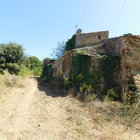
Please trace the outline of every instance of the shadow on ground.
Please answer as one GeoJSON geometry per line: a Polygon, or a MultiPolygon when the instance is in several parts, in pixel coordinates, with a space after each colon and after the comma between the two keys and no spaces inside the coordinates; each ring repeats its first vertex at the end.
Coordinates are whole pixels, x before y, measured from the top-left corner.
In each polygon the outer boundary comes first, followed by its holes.
{"type": "Polygon", "coordinates": [[[39,78],[37,77],[31,77],[35,79],[36,79],[38,83],[38,87],[39,91],[41,91],[45,92],[47,96],[50,96],[54,98],[59,97],[63,97],[67,96],[65,91],[64,91],[62,87],[56,85],[51,83],[47,83],[43,82],[45,83],[41,83],[39,78]]]}

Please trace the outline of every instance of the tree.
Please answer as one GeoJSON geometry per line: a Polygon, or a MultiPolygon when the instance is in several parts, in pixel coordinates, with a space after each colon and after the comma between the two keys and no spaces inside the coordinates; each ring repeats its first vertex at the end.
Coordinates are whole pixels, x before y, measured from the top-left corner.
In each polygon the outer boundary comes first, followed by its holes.
{"type": "Polygon", "coordinates": [[[46,57],[43,61],[43,68],[49,64],[49,62],[50,64],[52,60],[51,59],[46,57]]]}
{"type": "Polygon", "coordinates": [[[32,70],[34,75],[41,75],[43,69],[42,68],[42,62],[36,57],[34,56],[30,56],[32,57],[29,57],[30,66],[30,70],[32,70]]]}
{"type": "Polygon", "coordinates": [[[76,35],[75,34],[69,39],[68,40],[65,44],[65,42],[59,42],[56,48],[54,49],[52,54],[53,58],[57,60],[58,59],[63,56],[63,55],[69,51],[73,50],[74,48],[75,50],[75,45],[76,35]]]}
{"type": "Polygon", "coordinates": [[[3,70],[8,69],[8,71],[12,74],[16,74],[18,73],[20,69],[20,65],[21,65],[24,58],[24,51],[22,45],[18,45],[20,44],[10,42],[9,44],[0,44],[0,69],[3,70]]]}
{"type": "Polygon", "coordinates": [[[46,57],[43,61],[43,68],[47,66],[49,64],[55,61],[56,60],[46,57]]]}
{"type": "Polygon", "coordinates": [[[71,39],[69,39],[66,43],[65,51],[67,51],[67,52],[72,50],[75,49],[75,45],[76,35],[74,34],[71,39]]]}
{"type": "Polygon", "coordinates": [[[59,59],[61,57],[65,54],[66,43],[64,42],[58,42],[57,46],[53,51],[52,55],[55,60],[59,59]]]}

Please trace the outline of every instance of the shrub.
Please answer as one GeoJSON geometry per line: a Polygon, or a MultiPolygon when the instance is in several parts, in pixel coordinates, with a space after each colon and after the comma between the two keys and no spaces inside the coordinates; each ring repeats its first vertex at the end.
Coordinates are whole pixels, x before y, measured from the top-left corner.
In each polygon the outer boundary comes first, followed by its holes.
{"type": "Polygon", "coordinates": [[[112,100],[116,101],[114,100],[119,100],[120,98],[120,93],[118,89],[119,88],[111,88],[113,89],[109,89],[107,92],[107,95],[105,95],[109,98],[108,99],[112,100]]]}
{"type": "Polygon", "coordinates": [[[29,69],[28,67],[27,69],[27,67],[23,65],[20,69],[19,73],[18,74],[18,75],[23,76],[27,76],[32,74],[32,73],[29,69]]]}
{"type": "Polygon", "coordinates": [[[30,70],[34,72],[32,73],[37,76],[41,75],[43,70],[43,66],[41,61],[36,57],[34,56],[30,56],[32,57],[29,57],[30,66],[30,70]]]}
{"type": "Polygon", "coordinates": [[[75,45],[76,35],[74,34],[71,39],[69,39],[66,43],[65,51],[67,52],[72,50],[75,49],[75,45]]]}
{"type": "Polygon", "coordinates": [[[49,58],[45,58],[43,61],[43,69],[45,67],[53,61],[53,60],[49,58]]]}
{"type": "Polygon", "coordinates": [[[116,77],[115,73],[120,69],[120,57],[118,56],[108,56],[106,55],[102,57],[101,62],[101,72],[104,82],[104,94],[108,96],[110,99],[115,100],[122,100],[122,97],[121,92],[119,88],[118,84],[115,77],[116,77]]]}
{"type": "Polygon", "coordinates": [[[0,47],[0,67],[1,71],[5,70],[6,69],[12,74],[17,74],[19,72],[21,63],[22,63],[24,56],[24,51],[21,45],[14,43],[8,43],[10,44],[5,45],[7,44],[1,44],[0,47]]]}
{"type": "Polygon", "coordinates": [[[93,77],[91,75],[90,70],[89,72],[91,62],[90,61],[90,56],[84,54],[84,52],[79,52],[75,54],[72,59],[72,69],[70,73],[70,77],[69,78],[65,78],[64,76],[64,84],[66,89],[73,89],[71,88],[75,89],[75,92],[80,92],[79,99],[83,100],[87,94],[93,94],[93,77]]]}
{"type": "Polygon", "coordinates": [[[88,85],[90,84],[89,79],[90,75],[89,71],[90,63],[90,57],[86,55],[80,54],[82,53],[77,53],[74,57],[73,55],[72,62],[72,69],[70,75],[69,80],[71,84],[70,86],[74,87],[78,92],[80,88],[81,85],[81,88],[83,83],[84,85],[84,83],[88,85]]]}
{"type": "Polygon", "coordinates": [[[69,79],[65,79],[64,77],[64,83],[66,88],[74,88],[77,93],[77,91],[79,92],[86,95],[87,94],[94,94],[101,99],[102,99],[106,96],[107,96],[112,100],[120,100],[122,99],[122,95],[118,85],[117,81],[115,77],[116,76],[115,74],[120,68],[120,58],[117,56],[103,56],[101,59],[99,70],[93,69],[92,73],[90,70],[91,66],[91,57],[86,54],[86,52],[80,51],[73,56],[72,61],[72,68],[69,79]]]}
{"type": "Polygon", "coordinates": [[[88,86],[84,81],[84,84],[83,82],[79,88],[80,92],[83,93],[83,92],[86,93],[92,93],[93,89],[92,85],[89,84],[88,86]]]}
{"type": "Polygon", "coordinates": [[[115,73],[120,67],[120,57],[116,56],[106,56],[106,55],[102,57],[101,64],[101,69],[102,75],[104,79],[104,82],[106,90],[108,90],[114,87],[117,83],[115,81],[115,73]]]}
{"type": "Polygon", "coordinates": [[[138,90],[135,83],[133,78],[131,78],[128,82],[128,90],[126,94],[126,101],[128,104],[132,104],[136,102],[138,98],[138,90]]]}
{"type": "Polygon", "coordinates": [[[51,64],[49,64],[43,68],[43,71],[41,77],[42,82],[46,82],[44,81],[48,82],[51,82],[53,79],[53,69],[51,64]]]}

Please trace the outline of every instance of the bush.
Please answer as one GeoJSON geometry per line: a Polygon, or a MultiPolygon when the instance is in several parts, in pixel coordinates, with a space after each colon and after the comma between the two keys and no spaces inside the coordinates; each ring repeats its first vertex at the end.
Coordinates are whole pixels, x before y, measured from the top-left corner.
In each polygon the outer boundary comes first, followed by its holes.
{"type": "Polygon", "coordinates": [[[120,92],[119,92],[118,88],[111,88],[113,89],[109,89],[107,92],[107,95],[105,95],[109,98],[108,99],[115,101],[115,100],[119,100],[120,96],[120,92]]]}
{"type": "Polygon", "coordinates": [[[33,74],[37,76],[40,76],[42,74],[43,68],[42,63],[37,57],[33,56],[31,57],[29,57],[30,69],[32,72],[33,70],[33,74]]]}
{"type": "Polygon", "coordinates": [[[0,47],[0,67],[1,71],[6,70],[6,69],[12,74],[17,74],[19,72],[21,63],[22,63],[24,56],[24,51],[21,45],[14,43],[8,43],[10,44],[5,45],[7,44],[1,44],[0,47]]]}
{"type": "Polygon", "coordinates": [[[27,69],[27,67],[23,65],[20,69],[19,73],[18,74],[18,75],[23,76],[27,76],[32,74],[32,73],[29,69],[28,67],[27,69]]]}
{"type": "Polygon", "coordinates": [[[115,77],[116,77],[115,73],[120,70],[120,57],[116,56],[108,56],[106,55],[102,57],[101,64],[101,72],[104,82],[104,95],[109,97],[112,100],[120,100],[121,102],[122,98],[122,95],[118,85],[120,85],[117,82],[115,77]]]}
{"type": "Polygon", "coordinates": [[[138,90],[135,83],[133,78],[131,78],[128,82],[128,90],[126,94],[126,100],[127,104],[132,104],[136,102],[138,98],[138,90]]]}
{"type": "Polygon", "coordinates": [[[43,61],[43,69],[45,67],[53,61],[53,60],[49,58],[45,58],[43,61]]]}
{"type": "Polygon", "coordinates": [[[73,57],[72,62],[72,66],[71,79],[73,83],[74,86],[78,85],[77,86],[79,87],[75,87],[79,89],[80,85],[80,84],[85,82],[86,84],[90,84],[90,79],[89,81],[90,77],[90,71],[89,73],[90,64],[90,56],[84,55],[82,53],[78,53],[74,56],[73,57]]]}
{"type": "Polygon", "coordinates": [[[53,71],[52,64],[47,64],[49,65],[45,65],[43,68],[43,71],[41,75],[41,78],[42,82],[51,82],[53,79],[53,71]]]}
{"type": "Polygon", "coordinates": [[[83,94],[90,93],[94,92],[93,91],[93,82],[90,76],[91,75],[89,71],[90,65],[90,56],[85,55],[81,52],[79,52],[75,54],[72,59],[72,68],[69,79],[64,78],[64,82],[66,90],[67,89],[74,88],[76,92],[79,92],[83,94]]]}
{"type": "Polygon", "coordinates": [[[75,49],[75,45],[76,35],[74,34],[71,39],[70,39],[66,42],[66,46],[65,51],[67,52],[72,50],[75,49]]]}
{"type": "Polygon", "coordinates": [[[116,86],[117,84],[115,81],[115,73],[120,67],[120,57],[116,56],[105,56],[107,55],[103,56],[102,60],[101,61],[101,69],[102,75],[104,79],[104,82],[106,90],[110,90],[108,89],[114,88],[115,84],[116,86]]]}

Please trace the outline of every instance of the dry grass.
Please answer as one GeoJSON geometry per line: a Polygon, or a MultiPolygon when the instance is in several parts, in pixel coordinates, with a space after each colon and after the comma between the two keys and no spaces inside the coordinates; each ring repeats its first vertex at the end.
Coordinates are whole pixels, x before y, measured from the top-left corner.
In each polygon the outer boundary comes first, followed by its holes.
{"type": "MultiPolygon", "coordinates": [[[[99,101],[94,101],[87,103],[81,102],[72,97],[68,96],[69,97],[49,98],[52,106],[52,108],[55,107],[56,103],[60,103],[61,107],[60,106],[56,109],[56,113],[54,110],[54,114],[59,112],[60,108],[64,108],[63,112],[64,114],[63,122],[65,125],[66,130],[66,134],[64,135],[65,139],[84,140],[140,140],[140,102],[137,103],[132,105],[126,105],[116,102],[107,101],[103,102],[99,101]]],[[[1,75],[0,78],[0,94],[3,93],[3,94],[7,93],[12,90],[11,89],[15,87],[17,88],[21,88],[25,81],[20,77],[13,75],[8,74],[10,73],[5,72],[5,75],[1,75]]],[[[49,113],[52,115],[50,112],[53,110],[51,109],[49,113]]],[[[44,99],[41,99],[40,103],[44,99]]],[[[22,95],[21,97],[25,94],[20,94],[22,95]]],[[[48,111],[51,106],[49,106],[48,111]]],[[[42,106],[44,107],[46,104],[42,106]]],[[[42,94],[37,94],[40,95],[42,94]]],[[[40,108],[39,111],[41,110],[40,108]]]]}
{"type": "Polygon", "coordinates": [[[132,105],[128,105],[122,104],[118,102],[106,101],[103,102],[99,101],[85,102],[81,102],[75,99],[70,96],[71,100],[70,106],[66,108],[67,112],[69,113],[69,117],[68,120],[71,124],[71,127],[69,127],[69,131],[74,135],[69,138],[75,138],[76,136],[83,140],[140,140],[140,102],[136,102],[138,103],[132,105]]]}
{"type": "Polygon", "coordinates": [[[9,74],[7,70],[6,72],[5,70],[4,75],[0,75],[0,94],[5,93],[11,92],[9,91],[11,90],[15,87],[16,88],[22,88],[24,84],[23,85],[24,80],[23,82],[23,77],[21,77],[14,75],[9,74]]]}
{"type": "Polygon", "coordinates": [[[92,119],[94,126],[96,130],[99,130],[97,134],[95,134],[96,138],[96,139],[105,140],[139,140],[140,138],[140,132],[139,134],[140,128],[140,105],[139,103],[130,106],[115,102],[105,102],[95,101],[93,102],[84,104],[84,110],[92,119]]]}

